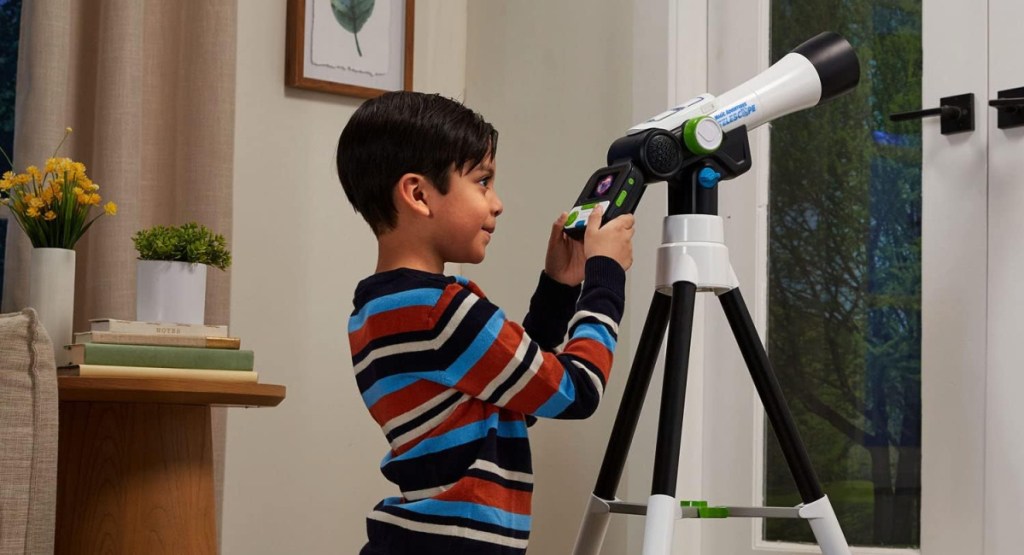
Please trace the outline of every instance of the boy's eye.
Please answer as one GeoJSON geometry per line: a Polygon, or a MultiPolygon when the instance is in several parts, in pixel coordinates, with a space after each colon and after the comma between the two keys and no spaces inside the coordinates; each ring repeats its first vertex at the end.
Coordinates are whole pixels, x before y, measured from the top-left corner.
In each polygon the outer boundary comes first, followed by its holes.
{"type": "Polygon", "coordinates": [[[492,179],[489,177],[484,177],[477,182],[483,186],[483,187],[487,187],[492,179]]]}

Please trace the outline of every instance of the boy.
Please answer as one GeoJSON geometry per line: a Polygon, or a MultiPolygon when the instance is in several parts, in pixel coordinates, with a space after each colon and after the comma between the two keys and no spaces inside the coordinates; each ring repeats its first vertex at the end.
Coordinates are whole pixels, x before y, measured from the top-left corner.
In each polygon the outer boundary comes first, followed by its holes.
{"type": "Polygon", "coordinates": [[[632,263],[633,216],[622,216],[602,226],[597,210],[590,218],[582,245],[562,234],[565,212],[553,224],[544,269],[522,326],[510,321],[467,278],[443,276],[444,263],[481,263],[503,207],[494,186],[497,132],[475,112],[439,95],[397,92],[364,102],[341,133],[337,155],[338,174],[349,201],[373,229],[379,245],[376,273],[358,284],[348,329],[356,381],[364,401],[392,447],[380,465],[384,476],[401,488],[402,496],[380,501],[367,518],[368,542],[361,555],[409,554],[518,555],[525,553],[530,527],[532,472],[526,425],[533,417],[586,418],[596,409],[609,375],[624,298],[625,271],[632,263]],[[568,333],[563,351],[553,352],[568,333]]]}

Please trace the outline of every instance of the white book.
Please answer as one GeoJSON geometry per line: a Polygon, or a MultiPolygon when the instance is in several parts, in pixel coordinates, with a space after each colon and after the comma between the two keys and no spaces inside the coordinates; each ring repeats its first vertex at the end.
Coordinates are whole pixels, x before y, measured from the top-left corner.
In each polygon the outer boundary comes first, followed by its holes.
{"type": "Polygon", "coordinates": [[[114,332],[138,334],[169,335],[211,337],[228,337],[228,325],[170,323],[166,322],[144,322],[104,318],[104,319],[90,319],[90,331],[97,332],[114,332]]]}
{"type": "Polygon", "coordinates": [[[97,365],[81,364],[83,365],[62,366],[57,369],[58,376],[141,378],[174,378],[195,380],[240,382],[257,383],[259,374],[253,371],[193,369],[97,365]]]}

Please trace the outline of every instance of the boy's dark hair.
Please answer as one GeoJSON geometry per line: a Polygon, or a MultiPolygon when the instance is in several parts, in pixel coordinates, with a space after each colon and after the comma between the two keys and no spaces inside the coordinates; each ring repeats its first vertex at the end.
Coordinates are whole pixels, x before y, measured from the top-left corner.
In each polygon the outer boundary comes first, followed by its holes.
{"type": "Polygon", "coordinates": [[[338,175],[346,195],[355,210],[359,212],[378,236],[394,227],[397,222],[397,211],[392,197],[393,188],[405,173],[422,173],[443,195],[448,192],[451,170],[463,172],[495,156],[498,132],[478,114],[457,101],[434,94],[401,91],[391,92],[367,101],[357,109],[341,133],[336,158],[338,175]]]}

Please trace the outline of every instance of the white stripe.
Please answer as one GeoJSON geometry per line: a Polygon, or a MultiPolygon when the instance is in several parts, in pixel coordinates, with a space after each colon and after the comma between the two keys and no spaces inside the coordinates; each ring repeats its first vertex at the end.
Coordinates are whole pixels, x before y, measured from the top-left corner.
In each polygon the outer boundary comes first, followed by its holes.
{"type": "Polygon", "coordinates": [[[376,359],[383,357],[405,352],[424,351],[435,350],[447,341],[461,322],[462,319],[479,298],[475,295],[469,295],[460,305],[442,332],[435,338],[428,340],[390,345],[375,349],[370,353],[353,368],[356,376],[376,359]]]}
{"type": "Polygon", "coordinates": [[[399,517],[382,511],[374,511],[368,515],[369,519],[394,525],[408,530],[425,533],[448,536],[462,537],[474,540],[521,549],[526,549],[528,541],[524,539],[516,539],[493,533],[479,531],[471,528],[451,525],[441,525],[418,522],[399,517]]]}
{"type": "Polygon", "coordinates": [[[408,442],[430,431],[450,416],[458,407],[472,397],[463,394],[460,400],[437,415],[426,421],[420,425],[397,437],[391,444],[392,449],[397,451],[408,442]]]}
{"type": "Polygon", "coordinates": [[[460,394],[446,389],[436,396],[429,400],[421,404],[414,409],[406,413],[402,413],[396,416],[382,426],[382,429],[385,434],[389,434],[392,430],[416,418],[450,398],[460,394]]]}
{"type": "Polygon", "coordinates": [[[505,406],[512,398],[526,387],[535,377],[539,368],[543,362],[543,358],[542,351],[538,349],[528,368],[514,385],[507,390],[495,404],[499,406],[505,406]]]}
{"type": "Polygon", "coordinates": [[[414,491],[402,492],[404,498],[409,501],[414,501],[434,497],[452,488],[456,484],[454,483],[432,488],[428,488],[414,491]]]}
{"type": "Polygon", "coordinates": [[[498,387],[511,377],[514,372],[520,365],[525,357],[531,342],[527,335],[524,333],[516,350],[514,355],[505,367],[481,392],[477,398],[484,399],[489,398],[498,387]]]}
{"type": "Polygon", "coordinates": [[[614,334],[618,335],[618,324],[605,314],[587,311],[577,311],[566,328],[571,331],[576,323],[585,318],[594,318],[596,319],[610,328],[614,334]]]}
{"type": "Polygon", "coordinates": [[[507,480],[530,484],[534,483],[532,474],[508,470],[501,467],[490,461],[484,460],[477,460],[470,468],[484,471],[507,480]]]}

